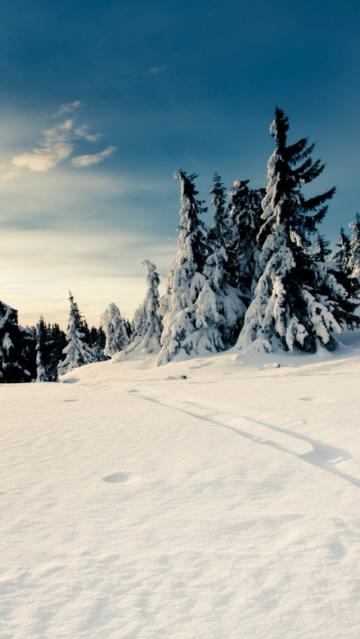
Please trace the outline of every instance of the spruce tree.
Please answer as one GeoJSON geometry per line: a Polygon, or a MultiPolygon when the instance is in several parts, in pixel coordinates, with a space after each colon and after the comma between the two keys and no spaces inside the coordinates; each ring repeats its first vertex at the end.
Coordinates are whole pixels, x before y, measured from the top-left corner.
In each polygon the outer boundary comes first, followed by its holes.
{"type": "Polygon", "coordinates": [[[311,155],[314,147],[305,137],[293,144],[287,143],[288,119],[278,107],[270,131],[275,141],[276,147],[268,162],[268,182],[265,196],[262,202],[262,225],[258,235],[261,251],[259,262],[261,273],[254,294],[254,298],[245,316],[244,325],[237,344],[242,350],[250,347],[269,352],[278,348],[286,350],[298,349],[307,352],[315,352],[318,343],[331,350],[336,344],[334,335],[341,332],[343,326],[354,323],[353,306],[345,289],[311,254],[311,237],[326,214],[328,202],[335,192],[333,188],[322,194],[305,199],[302,186],[311,182],[322,172],[324,165],[318,160],[313,162],[311,155]]]}
{"type": "Polygon", "coordinates": [[[350,255],[350,239],[346,234],[343,228],[341,227],[338,241],[335,247],[337,247],[332,256],[332,259],[336,266],[338,271],[342,271],[345,275],[350,276],[350,269],[349,265],[350,255]]]}
{"type": "Polygon", "coordinates": [[[233,236],[229,211],[226,200],[225,190],[219,175],[215,174],[213,186],[211,193],[214,212],[214,221],[208,233],[207,246],[207,256],[202,272],[205,278],[195,303],[195,321],[197,332],[195,336],[197,340],[196,352],[203,354],[220,351],[234,344],[238,335],[241,322],[246,309],[240,289],[230,285],[231,275],[229,268],[228,250],[231,245],[233,236]]]}
{"type": "Polygon", "coordinates": [[[317,238],[315,244],[313,253],[315,260],[321,263],[325,263],[328,259],[331,252],[329,247],[330,243],[322,234],[318,233],[317,238]]]}
{"type": "Polygon", "coordinates": [[[36,382],[44,382],[49,381],[47,375],[45,358],[46,344],[46,327],[43,318],[40,319],[36,326],[36,368],[37,366],[36,382]]]}
{"type": "Polygon", "coordinates": [[[232,345],[236,339],[239,325],[245,313],[246,308],[243,302],[239,291],[228,284],[226,267],[227,259],[225,248],[215,246],[206,260],[203,270],[204,280],[194,305],[194,312],[196,331],[193,336],[194,350],[198,355],[205,355],[212,352],[219,352],[232,345]]]}
{"type": "Polygon", "coordinates": [[[57,323],[53,324],[48,324],[47,329],[46,354],[46,368],[49,381],[57,382],[58,378],[58,368],[60,363],[64,358],[63,351],[66,345],[66,336],[64,332],[57,323]]]}
{"type": "Polygon", "coordinates": [[[258,264],[259,248],[257,238],[261,225],[261,201],[265,192],[261,189],[252,189],[249,185],[249,180],[239,180],[234,182],[229,201],[229,213],[232,229],[232,240],[228,250],[229,263],[230,283],[238,288],[247,307],[252,299],[258,273],[258,264]]]}
{"type": "Polygon", "coordinates": [[[216,172],[213,181],[213,186],[210,193],[214,212],[213,225],[210,227],[208,237],[210,243],[214,244],[218,247],[224,247],[226,251],[232,240],[232,230],[225,188],[221,178],[216,172]]]}
{"type": "Polygon", "coordinates": [[[35,341],[32,332],[19,326],[18,321],[18,315],[17,311],[7,304],[0,302],[0,383],[16,383],[29,382],[35,377],[35,341]]]}
{"type": "Polygon", "coordinates": [[[351,229],[352,233],[351,232],[350,247],[349,261],[348,263],[351,277],[360,280],[360,216],[357,212],[354,222],[349,225],[351,229]]]}
{"type": "Polygon", "coordinates": [[[197,198],[198,193],[195,186],[196,174],[188,175],[182,170],[175,174],[180,183],[180,212],[179,235],[176,255],[168,279],[167,290],[162,307],[163,319],[163,330],[161,338],[162,347],[157,360],[158,365],[165,364],[177,356],[192,355],[198,353],[199,343],[199,335],[195,335],[197,330],[195,314],[195,302],[205,282],[205,278],[202,272],[208,254],[205,227],[200,217],[207,210],[203,202],[197,198]]]}
{"type": "Polygon", "coordinates": [[[126,355],[135,351],[140,351],[152,354],[157,354],[160,350],[160,341],[162,330],[162,325],[159,308],[159,289],[160,279],[155,264],[148,260],[142,261],[146,269],[146,273],[147,291],[143,303],[136,311],[134,321],[134,331],[129,345],[125,353],[126,355]]]}
{"type": "Polygon", "coordinates": [[[70,291],[69,295],[70,307],[69,321],[66,336],[66,346],[63,351],[65,359],[59,363],[58,371],[60,376],[70,371],[74,368],[79,367],[94,362],[95,360],[92,350],[85,341],[83,325],[83,321],[76,303],[70,291]]]}
{"type": "Polygon", "coordinates": [[[106,356],[111,357],[125,348],[128,343],[128,337],[125,325],[118,307],[112,302],[105,311],[101,319],[101,326],[105,336],[105,345],[104,352],[106,356]]]}

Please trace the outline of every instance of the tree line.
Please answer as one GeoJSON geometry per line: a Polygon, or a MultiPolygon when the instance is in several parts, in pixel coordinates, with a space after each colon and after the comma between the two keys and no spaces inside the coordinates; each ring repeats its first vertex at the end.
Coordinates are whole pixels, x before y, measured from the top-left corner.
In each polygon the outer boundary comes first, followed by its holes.
{"type": "Polygon", "coordinates": [[[53,381],[73,368],[112,357],[119,352],[123,359],[137,351],[155,354],[158,365],[187,356],[215,353],[235,346],[242,352],[255,351],[272,352],[277,350],[313,353],[319,348],[335,349],[338,343],[337,337],[344,329],[359,327],[360,319],[357,311],[360,293],[360,218],[358,214],[350,225],[351,237],[342,228],[334,252],[319,229],[335,191],[334,186],[323,193],[306,197],[306,187],[322,173],[325,164],[312,158],[314,147],[305,137],[293,143],[288,142],[289,119],[279,107],[270,128],[275,148],[268,161],[266,188],[253,189],[248,180],[236,180],[228,193],[220,176],[215,174],[211,194],[213,221],[209,228],[202,219],[207,207],[196,189],[196,175],[181,170],[174,174],[180,185],[180,203],[178,244],[163,296],[159,294],[159,275],[154,264],[145,259],[147,293],[132,321],[124,320],[116,304],[110,304],[101,318],[101,327],[89,328],[70,292],[70,312],[67,332],[40,319],[36,327],[23,328],[18,325],[17,311],[0,302],[0,382],[53,381]]]}

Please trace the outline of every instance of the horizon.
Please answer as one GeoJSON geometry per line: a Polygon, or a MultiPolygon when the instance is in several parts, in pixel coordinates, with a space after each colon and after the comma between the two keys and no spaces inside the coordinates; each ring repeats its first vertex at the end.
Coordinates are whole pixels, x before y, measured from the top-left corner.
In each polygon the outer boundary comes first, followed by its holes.
{"type": "Polygon", "coordinates": [[[2,37],[1,75],[3,100],[0,109],[0,136],[2,148],[0,167],[2,284],[0,299],[18,310],[21,324],[34,324],[42,314],[45,320],[66,326],[68,314],[67,292],[70,288],[88,324],[96,324],[109,302],[116,302],[124,317],[131,317],[146,288],[141,260],[152,259],[163,276],[167,274],[175,248],[178,219],[178,186],[171,176],[179,167],[198,174],[199,195],[208,202],[213,174],[218,171],[229,190],[235,179],[249,179],[254,188],[266,185],[266,162],[274,146],[268,129],[277,103],[290,116],[290,140],[305,136],[317,143],[314,154],[327,164],[313,188],[319,192],[334,185],[338,188],[321,229],[333,245],[341,226],[347,227],[360,207],[360,186],[358,177],[360,132],[358,122],[360,91],[355,81],[360,53],[358,32],[359,5],[351,0],[346,7],[321,1],[292,6],[281,0],[269,5],[262,0],[249,5],[228,0],[220,8],[216,2],[200,0],[195,7],[187,0],[170,7],[166,0],[151,2],[110,1],[105,8],[99,0],[75,3],[65,0],[61,6],[48,6],[40,0],[29,4],[21,0],[16,7],[5,1],[0,29],[2,37]]]}

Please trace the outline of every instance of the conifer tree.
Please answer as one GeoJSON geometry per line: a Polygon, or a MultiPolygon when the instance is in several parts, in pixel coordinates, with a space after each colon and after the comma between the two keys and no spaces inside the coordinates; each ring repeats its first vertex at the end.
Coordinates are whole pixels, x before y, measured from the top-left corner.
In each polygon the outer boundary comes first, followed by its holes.
{"type": "Polygon", "coordinates": [[[60,362],[58,369],[59,375],[62,375],[74,368],[82,366],[94,362],[94,355],[84,338],[83,322],[76,302],[75,302],[71,292],[69,293],[70,309],[68,328],[66,335],[66,346],[63,351],[65,358],[64,360],[60,362]]]}
{"type": "Polygon", "coordinates": [[[101,321],[102,329],[105,335],[105,345],[104,352],[106,356],[111,357],[125,348],[128,343],[128,337],[125,325],[119,309],[116,304],[111,303],[102,316],[101,321]]]}
{"type": "Polygon", "coordinates": [[[8,305],[0,302],[0,383],[14,383],[29,382],[33,379],[35,372],[35,350],[34,346],[35,342],[30,330],[24,329],[18,325],[18,316],[17,311],[8,305]]]}
{"type": "Polygon", "coordinates": [[[335,192],[333,188],[322,194],[305,199],[301,186],[312,182],[322,171],[324,167],[320,160],[312,161],[311,154],[314,148],[305,137],[293,144],[287,144],[288,119],[278,107],[270,131],[275,141],[276,147],[268,162],[268,183],[265,196],[262,202],[262,225],[258,235],[261,248],[259,263],[262,272],[256,287],[253,300],[245,315],[244,324],[237,345],[242,349],[250,347],[269,352],[277,348],[288,350],[298,349],[307,352],[315,352],[318,342],[330,350],[336,345],[335,335],[347,324],[352,325],[357,320],[352,313],[354,308],[344,287],[310,254],[311,238],[327,211],[327,203],[335,192]]]}
{"type": "Polygon", "coordinates": [[[239,324],[245,313],[246,308],[237,289],[229,285],[227,281],[226,263],[227,257],[225,249],[215,245],[211,253],[206,260],[203,270],[204,280],[194,305],[194,312],[196,331],[193,336],[194,352],[200,355],[205,355],[211,352],[218,352],[232,345],[237,337],[239,324]]]}
{"type": "Polygon", "coordinates": [[[57,323],[53,324],[49,324],[46,328],[47,337],[46,346],[46,368],[49,381],[58,382],[58,367],[60,363],[64,358],[63,351],[66,345],[66,336],[64,332],[57,323]]]}
{"type": "Polygon", "coordinates": [[[46,369],[45,359],[46,341],[46,327],[43,318],[40,319],[36,326],[36,368],[37,366],[36,382],[43,382],[48,381],[46,369]]]}
{"type": "Polygon", "coordinates": [[[125,353],[126,355],[135,351],[141,351],[152,354],[157,354],[160,350],[160,341],[162,330],[162,325],[159,308],[159,290],[160,279],[155,264],[148,260],[143,261],[146,270],[147,291],[143,303],[136,311],[134,321],[134,330],[131,341],[125,353]]]}
{"type": "Polygon", "coordinates": [[[208,236],[209,242],[217,247],[223,247],[226,251],[232,240],[232,231],[226,194],[224,186],[220,176],[216,173],[215,173],[213,181],[213,186],[211,190],[212,202],[214,213],[214,219],[213,224],[209,230],[208,236]]]}
{"type": "Polygon", "coordinates": [[[238,335],[241,322],[246,309],[240,289],[230,285],[231,275],[229,268],[228,252],[232,243],[233,239],[229,209],[226,203],[225,190],[219,175],[215,174],[213,186],[211,193],[214,212],[214,222],[208,233],[207,248],[207,256],[202,272],[205,278],[195,303],[195,325],[198,330],[194,336],[197,340],[196,351],[200,354],[220,351],[234,344],[238,335]]]}
{"type": "Polygon", "coordinates": [[[356,278],[360,281],[360,216],[357,212],[354,222],[349,225],[352,231],[351,235],[350,244],[350,248],[349,261],[348,263],[351,277],[356,278]]]}
{"type": "Polygon", "coordinates": [[[319,262],[324,263],[328,260],[331,251],[329,247],[329,242],[322,234],[318,233],[316,242],[314,248],[314,252],[313,252],[315,260],[319,262]]]}
{"type": "Polygon", "coordinates": [[[253,189],[249,187],[249,180],[239,180],[234,182],[229,201],[229,213],[232,229],[232,241],[228,250],[229,262],[230,283],[238,288],[247,307],[252,298],[258,274],[257,263],[259,252],[257,237],[261,224],[261,201],[265,191],[261,189],[253,189]]]}
{"type": "Polygon", "coordinates": [[[350,239],[346,234],[343,228],[341,227],[338,241],[336,245],[337,249],[333,252],[332,259],[336,266],[338,271],[341,271],[348,276],[350,276],[349,259],[350,261],[350,239]]]}
{"type": "Polygon", "coordinates": [[[195,315],[195,302],[206,280],[202,272],[207,256],[207,238],[201,216],[207,210],[203,202],[197,198],[198,193],[195,186],[196,175],[187,175],[184,171],[180,171],[174,175],[180,181],[180,216],[178,246],[175,258],[169,275],[165,300],[163,304],[163,330],[161,338],[162,347],[157,360],[158,365],[167,363],[177,356],[192,355],[198,353],[199,343],[199,335],[195,335],[197,330],[195,315]]]}

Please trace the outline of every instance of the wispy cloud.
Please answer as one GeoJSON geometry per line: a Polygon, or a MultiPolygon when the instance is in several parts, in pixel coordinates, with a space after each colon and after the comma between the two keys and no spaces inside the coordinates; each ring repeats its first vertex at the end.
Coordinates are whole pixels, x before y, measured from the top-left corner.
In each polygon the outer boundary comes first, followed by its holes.
{"type": "Polygon", "coordinates": [[[82,105],[81,101],[77,100],[71,102],[65,103],[59,106],[58,108],[52,115],[53,118],[60,117],[71,113],[71,114],[79,110],[82,105]]]}
{"type": "Polygon", "coordinates": [[[168,67],[166,66],[168,65],[162,64],[161,65],[153,66],[148,69],[148,71],[149,75],[156,76],[161,74],[167,71],[168,67]]]}
{"type": "Polygon", "coordinates": [[[116,148],[115,146],[111,146],[104,149],[103,151],[93,154],[82,155],[74,157],[71,161],[73,166],[77,168],[84,168],[98,164],[103,161],[107,158],[114,154],[116,148]]]}
{"type": "Polygon", "coordinates": [[[26,169],[36,172],[46,172],[53,168],[60,162],[70,157],[73,151],[72,134],[74,123],[72,119],[68,119],[44,131],[41,138],[31,152],[25,152],[14,156],[11,161],[11,165],[13,169],[26,169]]]}
{"type": "Polygon", "coordinates": [[[39,173],[46,173],[62,162],[69,160],[73,155],[72,165],[77,168],[85,168],[100,163],[115,152],[115,146],[110,146],[97,153],[80,155],[74,155],[80,142],[95,143],[101,138],[101,134],[92,132],[88,124],[78,122],[78,111],[82,103],[77,100],[60,106],[51,117],[59,121],[52,126],[43,130],[39,138],[34,142],[33,147],[30,151],[24,151],[13,156],[0,178],[3,183],[16,177],[23,171],[39,173]],[[64,118],[65,114],[69,117],[64,118]]]}
{"type": "Polygon", "coordinates": [[[95,142],[97,141],[102,137],[100,133],[92,133],[89,128],[88,124],[83,124],[75,128],[75,132],[76,136],[80,139],[83,139],[89,142],[95,142]]]}

